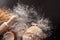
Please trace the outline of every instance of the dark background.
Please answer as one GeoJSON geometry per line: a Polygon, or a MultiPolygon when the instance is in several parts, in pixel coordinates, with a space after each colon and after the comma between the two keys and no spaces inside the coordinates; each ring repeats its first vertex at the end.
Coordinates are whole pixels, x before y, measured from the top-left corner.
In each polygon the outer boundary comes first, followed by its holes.
{"type": "MultiPolygon", "coordinates": [[[[26,5],[33,6],[37,9],[43,8],[42,9],[42,13],[46,15],[44,16],[48,18],[52,21],[52,22],[54,30],[53,28],[52,32],[53,31],[51,36],[46,39],[47,40],[59,40],[60,38],[59,39],[60,35],[60,26],[59,28],[60,24],[60,10],[59,12],[60,8],[60,1],[58,0],[5,0],[4,2],[4,0],[0,2],[0,7],[12,8],[10,9],[12,9],[15,4],[15,7],[17,2],[22,3],[26,5]],[[43,12],[44,12],[45,13],[43,13],[43,12]]],[[[41,13],[40,12],[40,14],[41,14],[41,13]]]]}

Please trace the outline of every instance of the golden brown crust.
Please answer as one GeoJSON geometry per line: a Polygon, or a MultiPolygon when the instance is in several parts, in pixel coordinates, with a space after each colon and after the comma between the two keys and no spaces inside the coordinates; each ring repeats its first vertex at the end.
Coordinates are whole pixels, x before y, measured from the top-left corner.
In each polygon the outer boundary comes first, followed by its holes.
{"type": "Polygon", "coordinates": [[[10,17],[10,15],[8,11],[2,8],[0,8],[0,21],[7,21],[10,17]]]}

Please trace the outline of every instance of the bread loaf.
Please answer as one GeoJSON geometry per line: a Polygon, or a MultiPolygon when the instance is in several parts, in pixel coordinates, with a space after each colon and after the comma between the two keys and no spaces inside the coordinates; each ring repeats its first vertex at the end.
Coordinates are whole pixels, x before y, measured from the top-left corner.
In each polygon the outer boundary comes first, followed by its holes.
{"type": "Polygon", "coordinates": [[[24,32],[23,36],[23,40],[42,40],[43,38],[43,31],[39,28],[36,26],[32,26],[30,27],[24,32]]]}

